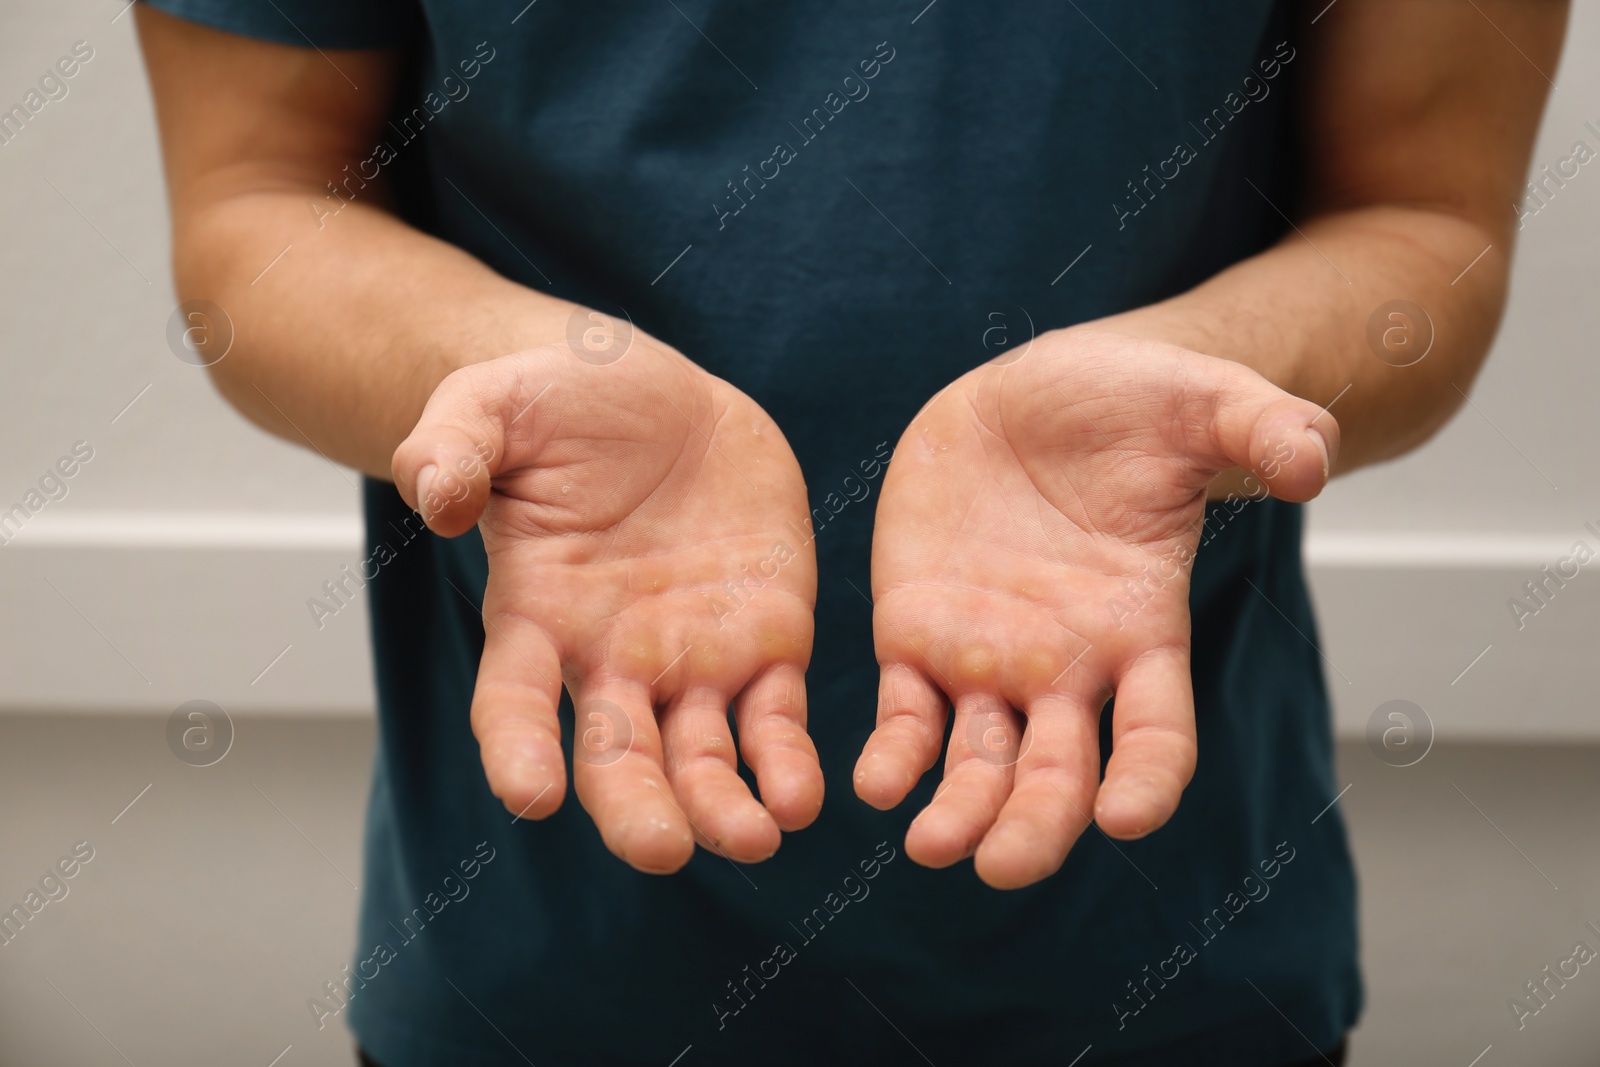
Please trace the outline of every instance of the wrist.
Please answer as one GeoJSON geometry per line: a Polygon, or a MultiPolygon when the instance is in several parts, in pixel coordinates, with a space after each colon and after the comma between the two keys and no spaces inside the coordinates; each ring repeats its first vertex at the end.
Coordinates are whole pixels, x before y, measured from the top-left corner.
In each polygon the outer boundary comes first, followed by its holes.
{"type": "Polygon", "coordinates": [[[518,352],[562,343],[567,340],[569,324],[584,310],[572,302],[544,295],[508,282],[504,291],[487,292],[478,300],[465,305],[455,305],[445,310],[445,314],[455,321],[456,327],[429,333],[428,345],[432,348],[433,364],[437,373],[429,384],[430,393],[447,374],[463,367],[500,358],[518,352]]]}

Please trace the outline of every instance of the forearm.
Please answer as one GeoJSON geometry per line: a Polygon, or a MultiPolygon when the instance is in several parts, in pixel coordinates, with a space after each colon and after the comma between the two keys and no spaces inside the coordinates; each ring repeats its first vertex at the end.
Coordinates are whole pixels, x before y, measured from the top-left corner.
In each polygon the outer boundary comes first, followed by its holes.
{"type": "Polygon", "coordinates": [[[1446,212],[1417,207],[1376,206],[1331,213],[1302,222],[1273,248],[1231,267],[1196,288],[1164,302],[1120,315],[1097,324],[1246,364],[1288,392],[1330,407],[1343,435],[1336,470],[1341,472],[1396,456],[1420,444],[1445,423],[1461,403],[1489,347],[1504,305],[1511,238],[1510,226],[1494,229],[1446,212]],[[1429,348],[1427,320],[1416,322],[1411,336],[1397,352],[1369,345],[1368,324],[1380,307],[1399,298],[1424,308],[1434,334],[1429,348]],[[1426,357],[1408,367],[1393,365],[1414,358],[1426,348],[1426,357]]]}
{"type": "Polygon", "coordinates": [[[1515,216],[1552,70],[1560,53],[1567,12],[1566,0],[1483,0],[1465,6],[1417,0],[1347,0],[1323,8],[1303,26],[1305,84],[1295,123],[1305,178],[1306,215],[1273,247],[1171,300],[1118,317],[1119,327],[1244,363],[1288,391],[1329,407],[1343,434],[1336,469],[1345,471],[1400,455],[1437,431],[1462,402],[1493,338],[1505,301],[1515,216]],[[1424,310],[1407,345],[1403,322],[1377,313],[1394,301],[1408,301],[1424,310]]]}
{"type": "Polygon", "coordinates": [[[418,232],[378,206],[355,202],[319,224],[306,204],[322,198],[295,183],[255,183],[246,191],[228,192],[179,216],[175,232],[175,277],[181,300],[209,300],[225,310],[235,328],[232,349],[211,370],[221,394],[261,427],[377,477],[388,478],[393,450],[411,429],[438,381],[460,366],[562,339],[573,305],[515,284],[455,247],[418,232]]]}

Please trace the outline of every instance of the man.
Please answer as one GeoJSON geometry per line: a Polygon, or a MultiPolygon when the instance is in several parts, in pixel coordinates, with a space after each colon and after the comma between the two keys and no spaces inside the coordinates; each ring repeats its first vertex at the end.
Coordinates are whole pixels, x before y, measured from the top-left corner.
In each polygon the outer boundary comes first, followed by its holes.
{"type": "Polygon", "coordinates": [[[155,0],[138,12],[171,183],[177,290],[228,315],[237,339],[213,372],[223,394],[256,423],[364,471],[380,724],[357,960],[345,982],[307,1004],[317,1028],[346,1013],[368,1060],[381,1064],[1277,1064],[1336,1061],[1359,1010],[1353,878],[1332,779],[1327,704],[1299,557],[1300,509],[1330,476],[1414,448],[1452,415],[1486,351],[1503,305],[1517,198],[1566,15],[1559,0],[1361,0],[1140,5],[591,3],[155,0]]]}

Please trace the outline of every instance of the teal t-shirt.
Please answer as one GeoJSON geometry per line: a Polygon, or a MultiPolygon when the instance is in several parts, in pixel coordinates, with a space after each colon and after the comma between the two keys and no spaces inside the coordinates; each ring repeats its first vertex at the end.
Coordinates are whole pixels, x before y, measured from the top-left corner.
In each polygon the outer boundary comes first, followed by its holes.
{"type": "Polygon", "coordinates": [[[575,798],[544,823],[514,822],[486,787],[467,717],[483,637],[478,608],[487,566],[475,533],[449,542],[421,532],[389,484],[365,486],[369,548],[390,557],[369,584],[379,699],[379,744],[369,811],[359,944],[348,980],[307,1003],[308,1030],[340,1014],[383,1065],[899,1065],[1283,1064],[1336,1045],[1359,1012],[1353,873],[1332,780],[1328,709],[1300,561],[1301,510],[1272,501],[1213,505],[1192,586],[1199,768],[1174,820],[1144,840],[1121,844],[1089,831],[1054,878],[1013,893],[983,887],[968,864],[930,872],[901,854],[905,826],[932,794],[936,769],[898,810],[881,814],[855,799],[849,773],[874,720],[877,675],[867,601],[869,541],[884,457],[925,399],[969,368],[1038,332],[1146,304],[1184,289],[1275,241],[1297,196],[1291,100],[1302,65],[1288,6],[1267,0],[1026,2],[615,0],[155,0],[157,7],[206,24],[299,47],[405,47],[409,69],[391,123],[355,172],[394,179],[407,217],[525,285],[628,316],[758,401],[785,430],[811,487],[820,578],[809,705],[828,786],[822,817],[765,863],[741,868],[703,851],[675,877],[640,875],[609,854],[575,798]]]}

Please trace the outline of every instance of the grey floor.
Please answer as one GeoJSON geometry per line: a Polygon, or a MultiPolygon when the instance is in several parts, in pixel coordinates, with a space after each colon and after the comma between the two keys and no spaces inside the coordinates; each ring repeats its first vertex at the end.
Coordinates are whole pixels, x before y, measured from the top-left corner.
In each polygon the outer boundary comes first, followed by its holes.
{"type": "MultiPolygon", "coordinates": [[[[83,716],[0,716],[0,907],[10,908],[78,841],[89,841],[95,855],[0,953],[0,1066],[227,1065],[349,1065],[348,1037],[340,1027],[315,1031],[305,1002],[348,961],[355,913],[361,814],[373,741],[371,723],[344,719],[241,719],[227,758],[208,768],[187,767],[169,752],[161,719],[83,716]]],[[[1567,958],[1580,938],[1600,948],[1583,923],[1600,919],[1600,747],[1439,745],[1416,767],[1392,769],[1358,744],[1341,747],[1339,773],[1362,876],[1362,911],[1369,1008],[1353,1043],[1353,1065],[1562,1066],[1600,1063],[1600,967],[1586,967],[1519,1031],[1506,1002],[1543,969],[1567,958]]]]}

